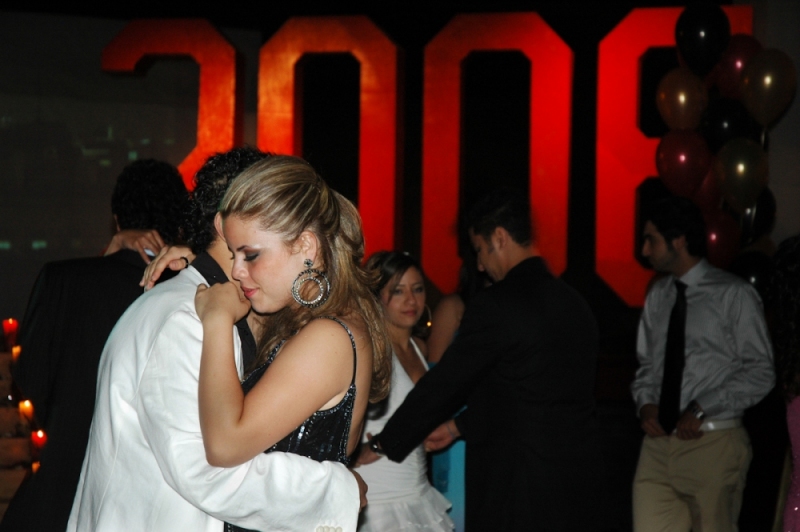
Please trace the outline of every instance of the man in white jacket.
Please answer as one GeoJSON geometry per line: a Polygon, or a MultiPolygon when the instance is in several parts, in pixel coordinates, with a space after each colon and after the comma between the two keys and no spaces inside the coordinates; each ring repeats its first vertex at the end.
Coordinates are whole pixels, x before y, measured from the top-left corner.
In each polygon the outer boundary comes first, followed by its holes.
{"type": "MultiPolygon", "coordinates": [[[[262,454],[237,467],[219,468],[208,465],[201,435],[198,410],[198,381],[203,332],[193,304],[197,286],[227,280],[231,253],[216,235],[194,263],[175,277],[140,297],[124,314],[111,333],[100,361],[96,407],[86,456],[67,531],[103,530],[194,531],[223,532],[223,521],[260,531],[355,531],[360,502],[360,488],[355,476],[340,463],[317,462],[295,455],[280,453],[262,454]]],[[[200,172],[194,201],[214,201],[200,192],[205,182],[200,172]]],[[[234,352],[241,368],[242,342],[240,325],[234,352]]],[[[242,168],[224,178],[231,180],[242,168]]]]}

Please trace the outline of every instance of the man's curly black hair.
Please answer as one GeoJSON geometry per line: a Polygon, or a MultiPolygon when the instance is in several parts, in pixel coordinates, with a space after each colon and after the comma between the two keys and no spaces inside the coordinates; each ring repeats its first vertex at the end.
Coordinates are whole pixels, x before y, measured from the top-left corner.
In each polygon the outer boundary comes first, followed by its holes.
{"type": "Polygon", "coordinates": [[[231,181],[251,165],[266,158],[270,155],[252,147],[239,147],[226,152],[214,155],[207,160],[195,176],[195,186],[188,204],[184,221],[184,227],[186,240],[195,255],[206,250],[216,237],[216,231],[214,227],[214,219],[220,203],[231,181]]]}
{"type": "Polygon", "coordinates": [[[181,176],[176,168],[168,163],[151,159],[141,159],[128,164],[118,177],[112,194],[111,207],[120,229],[156,229],[165,242],[171,244],[178,240],[183,214],[189,197],[181,176]]]}

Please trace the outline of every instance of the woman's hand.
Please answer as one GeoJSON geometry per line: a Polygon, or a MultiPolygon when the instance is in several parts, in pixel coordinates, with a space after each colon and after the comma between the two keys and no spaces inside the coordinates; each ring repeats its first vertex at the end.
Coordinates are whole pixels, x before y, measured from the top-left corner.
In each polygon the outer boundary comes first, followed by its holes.
{"type": "Polygon", "coordinates": [[[373,452],[369,445],[369,442],[372,438],[372,434],[367,433],[368,442],[362,443],[356,462],[353,465],[354,468],[364,465],[370,464],[382,458],[383,457],[377,454],[378,453],[373,452]]]}
{"type": "Polygon", "coordinates": [[[209,320],[215,317],[229,321],[232,325],[247,315],[250,309],[250,302],[245,298],[238,285],[232,282],[216,284],[210,288],[203,284],[198,285],[195,300],[196,311],[201,321],[209,320]]]}
{"type": "Polygon", "coordinates": [[[152,288],[163,272],[167,268],[176,271],[186,268],[193,261],[196,256],[191,252],[191,249],[185,246],[167,246],[160,249],[158,254],[148,265],[139,284],[146,291],[152,288]]]}
{"type": "Polygon", "coordinates": [[[154,255],[159,252],[164,248],[165,244],[159,233],[155,230],[129,229],[118,231],[113,237],[106,250],[104,255],[109,255],[123,249],[127,249],[137,251],[147,265],[151,263],[151,255],[146,252],[149,251],[154,255]]]}

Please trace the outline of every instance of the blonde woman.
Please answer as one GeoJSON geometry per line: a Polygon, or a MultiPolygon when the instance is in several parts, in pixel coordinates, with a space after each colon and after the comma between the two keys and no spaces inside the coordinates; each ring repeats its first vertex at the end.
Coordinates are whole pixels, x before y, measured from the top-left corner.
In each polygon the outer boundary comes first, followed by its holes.
{"type": "Polygon", "coordinates": [[[235,466],[266,450],[292,452],[318,460],[333,460],[346,463],[358,444],[368,402],[380,400],[388,393],[391,353],[380,306],[371,292],[375,279],[359,265],[363,257],[363,238],[359,216],[353,204],[328,187],[306,161],[295,157],[275,156],[252,166],[233,181],[220,206],[216,224],[233,256],[232,278],[239,282],[198,288],[196,305],[204,330],[199,389],[200,421],[208,462],[221,467],[235,466]],[[233,359],[233,324],[251,309],[269,317],[259,342],[259,356],[241,386],[233,359]]]}

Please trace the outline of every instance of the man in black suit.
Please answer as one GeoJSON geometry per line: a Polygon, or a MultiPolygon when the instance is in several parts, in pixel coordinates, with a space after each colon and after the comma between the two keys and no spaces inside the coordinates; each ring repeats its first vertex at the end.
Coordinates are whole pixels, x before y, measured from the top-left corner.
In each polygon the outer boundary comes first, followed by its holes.
{"type": "MultiPolygon", "coordinates": [[[[40,273],[31,294],[20,332],[21,355],[13,370],[13,377],[23,396],[33,402],[35,419],[47,435],[48,441],[41,453],[39,471],[24,481],[11,503],[0,526],[0,530],[63,531],[66,527],[82,465],[94,408],[98,362],[106,340],[119,317],[143,291],[139,284],[146,264],[138,252],[124,249],[106,256],[59,261],[46,264],[40,273]]],[[[141,160],[129,164],[118,177],[111,199],[111,206],[118,230],[154,230],[169,244],[177,238],[188,195],[180,175],[170,164],[152,160],[141,160]]]]}
{"type": "Polygon", "coordinates": [[[470,213],[470,236],[480,267],[495,283],[475,296],[466,310],[457,337],[436,366],[423,376],[380,434],[370,442],[373,449],[399,462],[436,427],[426,443],[428,450],[442,448],[459,434],[466,439],[466,529],[471,532],[528,530],[556,531],[595,530],[602,467],[598,443],[594,391],[598,338],[596,322],[585,300],[565,283],[551,275],[533,240],[529,206],[523,195],[500,190],[484,198],[470,213]],[[436,428],[463,405],[468,407],[463,413],[436,428]]]}

